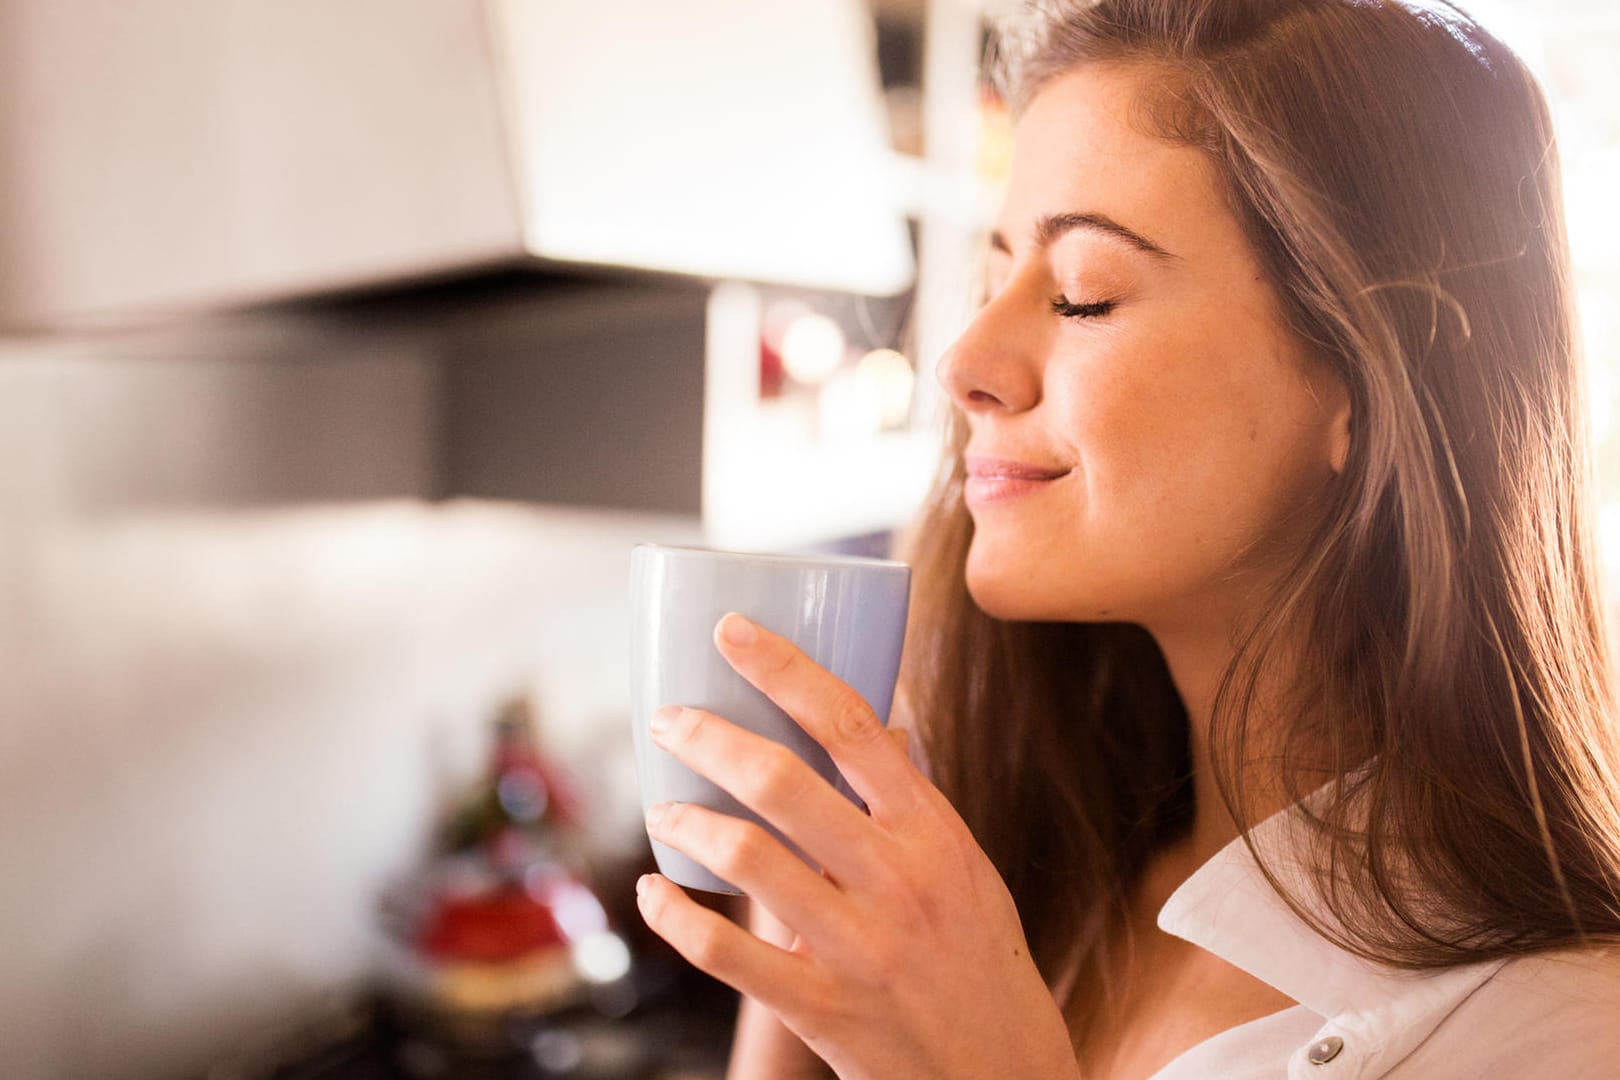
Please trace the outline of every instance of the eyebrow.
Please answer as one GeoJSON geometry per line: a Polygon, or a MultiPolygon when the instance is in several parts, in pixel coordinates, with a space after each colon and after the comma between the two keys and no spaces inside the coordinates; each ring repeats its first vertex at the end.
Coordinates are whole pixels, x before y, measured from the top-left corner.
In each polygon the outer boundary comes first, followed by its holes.
{"type": "MultiPolygon", "coordinates": [[[[1033,230],[1033,240],[1037,247],[1046,248],[1063,235],[1076,229],[1084,229],[1112,237],[1159,259],[1174,259],[1178,257],[1146,237],[1103,214],[1091,212],[1065,212],[1045,215],[1038,220],[1033,230]]],[[[1011,247],[1000,230],[994,230],[990,235],[991,248],[1011,255],[1011,247]]]]}

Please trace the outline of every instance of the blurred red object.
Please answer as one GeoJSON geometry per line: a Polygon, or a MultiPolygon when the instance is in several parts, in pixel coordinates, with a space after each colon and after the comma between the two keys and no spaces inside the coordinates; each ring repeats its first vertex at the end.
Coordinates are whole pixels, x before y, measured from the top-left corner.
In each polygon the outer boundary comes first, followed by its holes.
{"type": "Polygon", "coordinates": [[[480,896],[444,898],[429,912],[415,943],[420,952],[436,960],[497,962],[516,958],[530,952],[566,945],[566,940],[549,907],[520,887],[509,886],[480,896]]]}
{"type": "Polygon", "coordinates": [[[567,775],[540,753],[533,706],[517,698],[499,712],[484,778],[468,792],[441,833],[435,854],[426,864],[384,894],[378,912],[386,936],[379,971],[384,999],[408,1031],[479,1056],[523,1054],[538,1023],[584,1002],[618,1010],[634,1000],[629,947],[613,929],[593,884],[587,856],[581,847],[583,804],[567,775]]]}
{"type": "Polygon", "coordinates": [[[783,390],[786,377],[784,364],[779,352],[772,345],[768,339],[761,337],[760,346],[759,395],[761,399],[770,399],[780,396],[783,390]]]}

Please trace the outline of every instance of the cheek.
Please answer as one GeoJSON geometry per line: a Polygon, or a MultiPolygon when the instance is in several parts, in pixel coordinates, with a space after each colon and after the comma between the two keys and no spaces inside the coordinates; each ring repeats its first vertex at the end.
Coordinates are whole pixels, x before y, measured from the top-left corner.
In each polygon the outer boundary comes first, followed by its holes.
{"type": "Polygon", "coordinates": [[[1122,350],[1091,363],[1055,393],[1062,394],[1061,411],[1069,417],[1085,472],[1093,527],[1119,542],[1140,544],[1144,557],[1193,559],[1199,552],[1216,559],[1257,538],[1297,497],[1303,474],[1317,478],[1321,434],[1303,378],[1273,342],[1222,347],[1207,339],[1168,343],[1152,352],[1122,350]]]}
{"type": "Polygon", "coordinates": [[[1092,495],[1120,508],[1157,501],[1158,494],[1181,486],[1190,471],[1208,468],[1215,454],[1228,446],[1252,424],[1254,411],[1243,387],[1217,375],[1217,368],[1191,349],[1131,349],[1127,345],[1093,356],[1064,373],[1068,377],[1048,383],[1049,403],[1075,442],[1092,495]]]}
{"type": "Polygon", "coordinates": [[[993,616],[1013,618],[1135,619],[1204,594],[1272,533],[1306,488],[1329,474],[1314,400],[1290,360],[1272,344],[1214,346],[1213,336],[1132,348],[1123,338],[1048,369],[1043,405],[1047,429],[1070,446],[1079,465],[1078,482],[1061,498],[1019,511],[991,512],[976,529],[967,567],[968,586],[978,604],[993,616]]]}

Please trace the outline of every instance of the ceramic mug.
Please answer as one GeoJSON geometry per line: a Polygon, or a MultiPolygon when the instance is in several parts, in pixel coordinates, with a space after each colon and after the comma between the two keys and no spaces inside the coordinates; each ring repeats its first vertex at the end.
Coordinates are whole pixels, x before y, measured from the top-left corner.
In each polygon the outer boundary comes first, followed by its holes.
{"type": "MultiPolygon", "coordinates": [[[[651,741],[647,725],[659,706],[674,705],[703,709],[790,748],[847,797],[861,805],[825,751],[797,723],[732,669],[714,645],[714,628],[724,614],[735,611],[798,645],[810,658],[856,690],[886,725],[896,685],[909,601],[910,568],[901,562],[853,557],[768,555],[642,544],[632,551],[631,705],[634,748],[643,812],[659,801],[691,802],[762,825],[780,838],[781,834],[714,783],[692,771],[651,741]]],[[[680,885],[734,895],[741,891],[682,853],[653,840],[652,844],[660,872],[680,885]]]]}

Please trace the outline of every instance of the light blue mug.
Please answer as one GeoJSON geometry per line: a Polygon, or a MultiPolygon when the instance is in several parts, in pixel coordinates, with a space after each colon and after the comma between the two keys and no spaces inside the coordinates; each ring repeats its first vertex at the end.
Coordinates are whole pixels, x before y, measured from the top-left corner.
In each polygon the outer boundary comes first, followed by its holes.
{"type": "MultiPolygon", "coordinates": [[[[897,681],[909,600],[910,568],[901,562],[851,557],[765,555],[643,544],[632,551],[631,705],[634,747],[643,811],[661,800],[691,802],[770,827],[728,793],[652,743],[647,727],[654,711],[665,704],[701,708],[789,747],[851,800],[860,804],[826,753],[797,723],[733,670],[713,644],[713,630],[722,616],[733,610],[793,642],[809,656],[859,693],[886,725],[897,681]]],[[[741,891],[682,853],[653,840],[659,872],[683,886],[735,895],[741,891]]]]}

